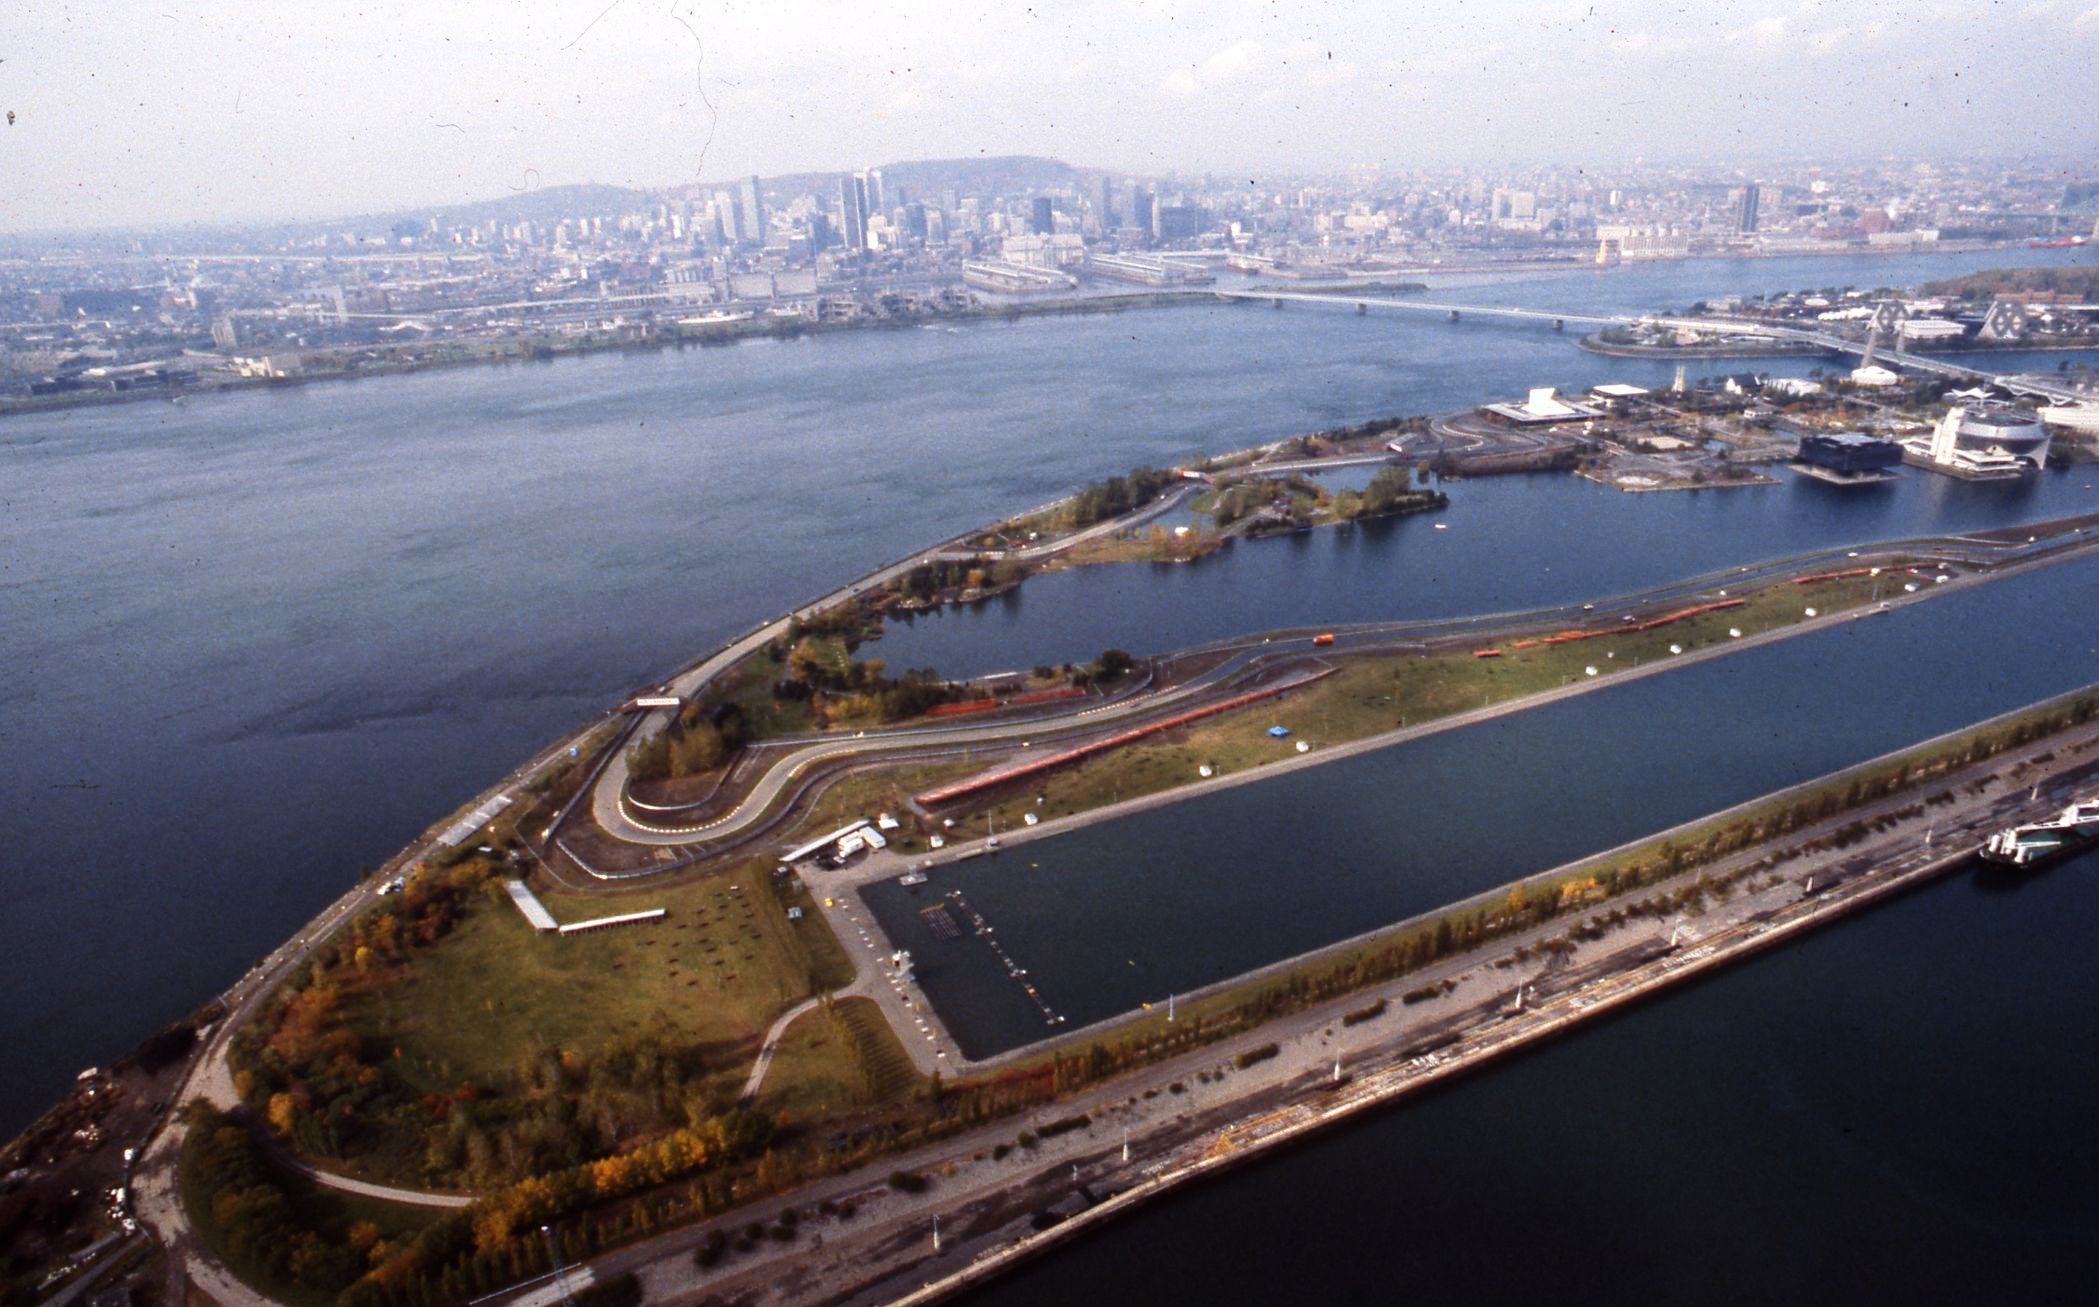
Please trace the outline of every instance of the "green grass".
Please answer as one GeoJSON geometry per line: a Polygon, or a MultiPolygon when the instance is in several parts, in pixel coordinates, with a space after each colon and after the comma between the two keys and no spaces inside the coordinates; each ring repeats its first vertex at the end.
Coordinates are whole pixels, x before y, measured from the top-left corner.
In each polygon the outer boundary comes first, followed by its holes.
{"type": "MultiPolygon", "coordinates": [[[[779,836],[779,843],[810,838],[860,818],[872,818],[885,811],[906,822],[902,828],[888,834],[892,849],[907,854],[925,850],[923,834],[915,830],[908,805],[910,796],[946,782],[971,775],[990,765],[983,761],[963,761],[871,768],[847,774],[826,790],[807,814],[779,836]]],[[[822,883],[823,872],[812,872],[819,889],[822,883]]]]}
{"type": "Polygon", "coordinates": [[[523,1059],[545,1049],[595,1050],[616,1039],[647,1034],[708,1050],[712,1078],[732,1088],[746,1072],[765,1030],[779,1012],[850,972],[850,966],[816,913],[791,924],[763,881],[767,866],[750,864],[696,881],[615,896],[542,891],[542,900],[558,920],[572,921],[659,906],[668,909],[666,920],[564,938],[535,933],[507,901],[481,903],[439,945],[415,952],[399,973],[345,995],[345,1016],[359,1034],[393,1053],[388,1065],[405,1083],[425,1092],[444,1092],[466,1081],[489,1081],[517,1069],[523,1059]]]}
{"type": "Polygon", "coordinates": [[[842,1000],[834,1009],[837,1019],[851,1038],[854,1059],[858,1062],[871,1102],[882,1103],[897,1101],[918,1091],[924,1083],[875,1002],[864,998],[842,1000]]]}
{"type": "MultiPolygon", "coordinates": [[[[378,1047],[391,1072],[417,1092],[446,1093],[464,1082],[495,1084],[542,1051],[567,1049],[588,1054],[616,1040],[647,1034],[707,1051],[708,1090],[738,1091],[770,1023],[797,1001],[850,984],[853,966],[808,893],[768,888],[774,861],[765,855],[701,877],[655,884],[616,894],[587,894],[536,886],[548,910],[563,923],[663,906],[665,920],[563,938],[533,932],[506,898],[476,903],[447,938],[412,953],[403,965],[344,992],[344,1018],[368,1045],[378,1047]],[[785,918],[788,905],[805,909],[799,922],[785,918]]],[[[793,840],[884,810],[900,812],[910,792],[969,770],[966,764],[851,773],[834,785],[779,840],[793,840]]],[[[812,890],[823,893],[823,872],[810,872],[812,890]]],[[[918,839],[901,830],[899,843],[910,847],[918,839]]]]}
{"type": "MultiPolygon", "coordinates": [[[[1591,679],[1585,669],[1595,666],[1598,680],[1672,656],[1672,643],[1687,651],[1734,642],[1730,628],[1750,635],[1803,622],[1809,605],[1824,615],[1860,607],[1872,599],[1876,579],[1863,576],[1802,586],[1783,580],[1753,592],[1738,592],[1746,606],[1696,617],[1650,631],[1622,633],[1563,645],[1515,648],[1513,640],[1500,640],[1501,657],[1477,658],[1471,645],[1432,653],[1337,659],[1338,671],[1311,686],[1102,755],[1043,777],[1023,793],[1000,796],[993,806],[968,810],[972,822],[993,811],[1002,827],[1015,826],[1028,811],[1046,820],[1198,782],[1200,766],[1208,763],[1218,775],[1234,774],[1296,757],[1300,739],[1318,749],[1591,679]],[[1293,730],[1288,739],[1271,739],[1265,731],[1277,723],[1293,730]]],[[[1878,579],[1883,597],[1899,595],[1908,573],[1896,572],[1878,579]]],[[[1596,619],[1587,628],[1605,628],[1610,622],[1596,619]]]]}
{"type": "Polygon", "coordinates": [[[1092,539],[1073,547],[1057,561],[1065,566],[1084,566],[1139,562],[1187,562],[1206,556],[1225,544],[1225,537],[1209,527],[1192,532],[1186,536],[1175,536],[1169,526],[1157,525],[1128,534],[1117,533],[1092,539]]]}
{"type": "Polygon", "coordinates": [[[817,1008],[798,1017],[784,1033],[755,1105],[762,1111],[794,1121],[818,1121],[868,1105],[872,1099],[848,1041],[842,1037],[829,1013],[817,1008]]]}
{"type": "Polygon", "coordinates": [[[718,694],[721,700],[741,706],[751,738],[764,739],[805,732],[812,729],[809,700],[781,700],[774,697],[772,689],[786,674],[785,662],[762,649],[736,663],[721,681],[718,694]]]}
{"type": "Polygon", "coordinates": [[[797,655],[810,664],[819,667],[842,680],[850,671],[851,657],[843,640],[829,636],[805,636],[796,648],[797,655]]]}
{"type": "Polygon", "coordinates": [[[875,1003],[862,997],[840,1000],[831,1011],[816,1009],[797,1017],[784,1035],[759,1096],[759,1108],[795,1121],[822,1121],[856,1110],[898,1101],[921,1091],[924,1084],[875,1003]]]}

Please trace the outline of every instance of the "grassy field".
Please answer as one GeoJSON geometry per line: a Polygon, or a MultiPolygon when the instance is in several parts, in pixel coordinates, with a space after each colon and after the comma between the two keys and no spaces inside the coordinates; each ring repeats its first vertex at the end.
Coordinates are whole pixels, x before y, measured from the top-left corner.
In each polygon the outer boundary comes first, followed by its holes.
{"type": "Polygon", "coordinates": [[[1206,528],[1178,537],[1166,526],[1156,525],[1150,528],[1098,537],[1075,546],[1060,558],[1055,565],[1082,566],[1140,562],[1187,562],[1206,556],[1228,542],[1220,532],[1206,528]]]}
{"type": "Polygon", "coordinates": [[[724,679],[720,691],[721,701],[739,705],[743,710],[751,738],[762,739],[805,732],[812,728],[809,700],[779,700],[772,695],[772,688],[786,673],[786,662],[761,649],[736,663],[724,679]]]}
{"type": "Polygon", "coordinates": [[[807,816],[781,835],[780,842],[813,837],[861,818],[873,818],[885,812],[907,819],[904,827],[888,834],[893,847],[902,854],[924,851],[926,841],[912,829],[907,814],[909,797],[922,790],[975,773],[990,764],[980,761],[956,760],[937,764],[874,768],[850,773],[826,790],[807,816]]]}
{"type": "Polygon", "coordinates": [[[665,920],[563,938],[534,932],[506,900],[478,904],[440,945],[416,952],[401,974],[346,996],[346,1014],[354,1030],[395,1050],[391,1067],[404,1081],[425,1092],[443,1092],[467,1080],[492,1080],[546,1049],[592,1051],[617,1038],[648,1034],[706,1050],[711,1079],[731,1088],[745,1074],[768,1024],[794,1002],[849,980],[851,965],[806,898],[777,893],[766,884],[771,862],[766,859],[690,882],[613,896],[542,890],[541,898],[556,919],[564,922],[655,907],[668,909],[665,920]],[[804,920],[790,923],[783,908],[804,905],[804,920]]]}
{"type": "MultiPolygon", "coordinates": [[[[362,1038],[389,1050],[391,1071],[419,1092],[444,1093],[466,1081],[493,1082],[546,1050],[594,1051],[614,1040],[648,1034],[705,1051],[710,1090],[737,1090],[772,1020],[802,999],[851,983],[852,964],[805,890],[773,879],[774,860],[767,853],[697,878],[673,879],[614,894],[583,894],[542,884],[534,887],[553,916],[562,923],[662,906],[665,920],[563,938],[534,932],[506,898],[481,902],[436,946],[416,951],[398,972],[355,987],[344,994],[345,1019],[362,1038]],[[790,922],[784,909],[797,906],[805,915],[790,922]]],[[[909,792],[968,771],[968,763],[853,773],[832,786],[780,840],[793,841],[881,811],[901,811],[909,792]]],[[[813,870],[814,889],[821,893],[823,872],[813,870]]]]}
{"type": "MultiPolygon", "coordinates": [[[[1395,948],[1417,947],[1446,934],[1463,940],[1471,930],[1486,935],[1518,925],[1525,904],[1556,904],[1556,922],[1621,922],[1627,906],[1660,896],[1656,888],[1673,876],[1696,873],[1702,886],[1679,891],[1688,898],[1707,892],[1725,897],[1740,880],[1778,879],[1773,865],[1790,846],[1783,832],[1837,819],[1862,802],[1907,793],[1919,809],[1945,795],[1946,777],[1979,756],[1993,756],[2022,739],[2039,739],[2084,719],[2079,708],[2099,701],[2099,691],[2077,690],[2004,718],[1837,772],[1815,783],[1617,850],[1497,889],[1294,962],[1264,976],[1241,978],[1201,997],[1181,999],[1171,1024],[1164,1008],[1148,1004],[1144,1017],[1120,1025],[1108,1041],[1120,1048],[1183,1047],[1205,1022],[1224,1019],[1265,993],[1277,993],[1371,963],[1395,948]],[[1734,853],[1747,859],[1723,875],[1713,869],[1734,853]],[[1759,830],[1768,843],[1749,843],[1745,835],[1759,830]],[[1614,882],[1629,885],[1615,896],[1608,889],[1614,882]],[[1789,824],[1788,814],[1813,814],[1789,824]]],[[[1008,1076],[1042,1068],[1101,1037],[1085,1035],[1046,1043],[1000,1071],[1008,1076]]],[[[1395,978],[1358,984],[1365,990],[1406,983],[1395,978]]]]}
{"type": "Polygon", "coordinates": [[[771,1113],[785,1114],[791,1121],[820,1121],[862,1108],[896,1102],[923,1090],[924,1083],[873,1001],[864,998],[848,998],[827,1009],[813,1010],[794,1020],[783,1037],[759,1097],[759,1107],[771,1113]]]}
{"type": "Polygon", "coordinates": [[[1747,600],[1744,607],[1694,617],[1651,631],[1622,633],[1566,644],[1515,648],[1512,640],[1501,641],[1499,657],[1479,658],[1470,647],[1430,653],[1338,659],[1335,675],[1274,700],[1209,719],[1050,774],[1022,793],[1000,795],[994,804],[969,810],[972,823],[993,812],[1002,828],[1013,827],[1029,811],[1046,820],[1197,782],[1204,764],[1217,775],[1233,774],[1295,757],[1300,740],[1315,749],[1545,691],[1595,676],[1599,679],[1671,656],[1672,644],[1685,652],[1734,641],[1731,629],[1747,636],[1804,622],[1809,606],[1824,615],[1856,608],[1880,594],[1900,594],[1907,572],[1796,585],[1786,581],[1735,597],[1747,600]],[[1289,728],[1292,736],[1279,740],[1265,734],[1274,724],[1289,728]]]}

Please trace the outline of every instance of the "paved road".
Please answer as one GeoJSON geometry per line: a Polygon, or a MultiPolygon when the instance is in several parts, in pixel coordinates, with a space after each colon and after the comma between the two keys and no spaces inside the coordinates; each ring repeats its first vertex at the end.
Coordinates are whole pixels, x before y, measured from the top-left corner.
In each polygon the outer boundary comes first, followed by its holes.
{"type": "MultiPolygon", "coordinates": [[[[708,821],[692,822],[634,809],[625,802],[626,771],[623,757],[604,769],[593,797],[593,813],[603,830],[626,843],[657,846],[724,845],[762,833],[798,799],[845,766],[858,762],[967,756],[1026,742],[1048,746],[1221,693],[1279,659],[1306,657],[1302,631],[1281,631],[1226,639],[1173,654],[1223,656],[1221,664],[1180,687],[1020,719],[937,727],[915,726],[809,741],[768,756],[765,773],[735,808],[708,821]]],[[[1929,556],[2005,574],[2024,562],[2090,546],[2078,536],[2016,544],[1968,537],[1935,537],[1873,546],[1866,551],[1831,549],[1711,573],[1595,605],[1573,605],[1445,619],[1413,620],[1337,628],[1333,654],[1393,651],[1463,634],[1482,638],[1510,630],[1606,620],[1616,614],[1760,583],[1783,573],[1898,556],[1929,556]]],[[[1685,654],[1670,665],[1682,665],[1868,615],[1860,608],[1685,654]]],[[[1486,715],[1500,715],[1660,670],[1663,664],[1650,664],[1493,707],[1486,715]]],[[[1482,718],[1468,713],[1435,725],[1384,734],[1349,748],[1384,747],[1429,730],[1450,729],[1482,718]]],[[[1948,583],[1889,597],[1886,609],[1912,603],[1981,579],[1963,575],[1948,583]]],[[[736,660],[727,651],[706,663],[723,667],[736,660]]],[[[605,879],[657,874],[650,868],[635,874],[597,873],[605,879]]],[[[1338,756],[1327,750],[1299,762],[1317,762],[1338,756]]],[[[1201,788],[1190,785],[1172,792],[1183,798],[1201,788]]]]}
{"type": "Polygon", "coordinates": [[[769,1028],[740,1096],[745,1101],[754,1099],[758,1093],[774,1058],[779,1044],[787,1029],[800,1016],[819,1007],[824,1000],[824,995],[804,1000],[782,1014],[769,1028]]]}
{"type": "MultiPolygon", "coordinates": [[[[1875,845],[1811,853],[1786,864],[1783,878],[1710,903],[1704,916],[1635,923],[1578,948],[1569,962],[1494,966],[1521,944],[1564,931],[1566,922],[1500,941],[1443,964],[1091,1088],[1067,1100],[902,1157],[893,1157],[721,1219],[726,1228],[771,1221],[789,1204],[805,1214],[802,1236],[793,1246],[764,1243],[710,1271],[695,1267],[689,1255],[709,1226],[687,1227],[594,1261],[600,1279],[636,1271],[650,1303],[687,1304],[707,1299],[807,1303],[907,1302],[920,1285],[1021,1250],[1033,1213],[1066,1198],[1118,1211],[1117,1192],[1137,1197],[1236,1162],[1363,1106],[1427,1087],[1713,966],[1840,915],[1850,895],[1863,904],[1964,858],[1982,829],[2054,800],[2048,788],[2034,801],[2015,754],[1975,771],[1995,776],[1981,796],[1969,796],[1964,776],[1945,783],[1964,795],[1965,820],[1954,824],[1941,809],[1899,824],[1875,845]],[[1083,1113],[1093,1124],[996,1157],[991,1150],[1031,1124],[1083,1113]],[[1399,1003],[1397,990],[1444,978],[1454,984],[1447,996],[1418,1006],[1399,1003]],[[882,1181],[895,1168],[934,1177],[923,1195],[897,1194],[882,1181]],[[1382,993],[1390,1003],[1384,1015],[1350,1028],[1339,1019],[1382,993]],[[1234,1054],[1266,1041],[1279,1044],[1277,1056],[1243,1069],[1231,1065],[1234,1054]],[[825,1200],[852,1202],[858,1210],[850,1220],[824,1219],[814,1209],[825,1200]],[[932,1236],[936,1217],[945,1235],[937,1253],[932,1236]]],[[[1838,820],[1891,814],[1915,794],[1838,820]]],[[[2072,751],[2061,736],[2025,752],[2072,751]]],[[[2091,758],[2095,727],[2084,730],[2080,757],[2091,758]]],[[[1827,832],[1818,827],[1794,835],[1803,841],[1827,832]]]]}
{"type": "MultiPolygon", "coordinates": [[[[625,751],[616,752],[600,773],[592,793],[592,814],[600,828],[634,844],[672,845],[731,838],[753,822],[807,767],[836,750],[829,747],[776,765],[761,787],[765,791],[752,812],[713,823],[677,827],[637,819],[623,803],[630,781],[625,751]]],[[[713,679],[785,633],[789,625],[879,589],[925,563],[947,560],[960,561],[978,557],[974,551],[956,551],[951,540],[881,569],[751,631],[662,686],[664,693],[695,699],[713,679]]],[[[1194,482],[1177,487],[1138,510],[1043,544],[984,555],[1003,560],[1036,561],[1068,550],[1088,540],[1139,525],[1171,509],[1196,490],[1194,482]]],[[[673,715],[669,710],[657,710],[646,719],[633,736],[638,742],[666,728],[673,715]]],[[[937,745],[939,739],[919,743],[937,745]]]]}
{"type": "MultiPolygon", "coordinates": [[[[1789,863],[1783,881],[1715,902],[1706,917],[1640,924],[1583,947],[1579,956],[1587,972],[1616,960],[1650,971],[1553,1000],[1563,969],[1544,963],[1528,971],[1496,968],[1492,961],[1564,930],[1565,922],[1547,924],[1406,977],[1392,989],[1448,980],[1449,996],[1418,1007],[1393,1003],[1387,1016],[1353,1029],[1339,1025],[1338,1015],[1369,1000],[1374,990],[1269,1025],[1237,1041],[1204,1049],[1103,1085],[1038,1116],[1091,1114],[1097,1125],[998,1161],[986,1149],[1026,1123],[1003,1121],[911,1158],[881,1160],[864,1171],[799,1191],[792,1201],[803,1208],[829,1197],[851,1197],[861,1209],[861,1223],[818,1248],[764,1249],[703,1280],[687,1255],[707,1227],[692,1227],[594,1262],[598,1277],[641,1269],[652,1301],[690,1301],[698,1292],[769,1283],[789,1301],[821,1301],[868,1278],[868,1267],[919,1260],[897,1241],[942,1212],[952,1233],[968,1229],[972,1212],[1023,1185],[1020,1216],[1072,1191],[1061,1179],[1068,1164],[1089,1185],[1134,1183],[1183,1172],[1217,1152],[1252,1147],[1293,1127],[1244,1120],[1262,1096],[1314,1088],[1330,1066],[1356,1076],[1384,1057],[1386,1073],[1428,1081],[1514,1046],[1507,1031],[1472,1036],[1430,1058],[1396,1059],[1451,1020],[1503,1022],[1521,986],[1532,987],[1534,1022],[1563,1026],[1616,992],[1608,986],[1652,986],[1653,965],[1643,960],[1665,934],[1680,935],[1684,953],[1659,965],[1671,972],[1741,927],[1764,933],[1756,917],[1799,901],[1823,874],[1857,876],[1868,863],[1918,868],[1954,848],[1972,848],[1984,831],[2059,802],[2060,788],[2050,783],[2035,795],[2022,765],[2045,754],[2059,767],[2093,754],[2097,723],[1972,770],[1992,778],[1979,796],[1967,789],[1968,776],[1949,778],[1942,787],[1961,794],[1968,817],[1956,823],[1938,809],[1902,823],[1875,849],[1826,850],[1789,863]],[[942,1174],[929,1195],[890,1193],[879,1179],[898,1166],[942,1174]],[[1229,1070],[1228,1060],[1243,1044],[1279,1042],[1282,1054],[1251,1069],[1229,1070]],[[1133,1143],[1128,1161],[1113,1142],[1118,1129],[1133,1143]],[[1192,1160],[1185,1149],[1214,1137],[1192,1160]]],[[[246,1307],[263,1302],[187,1243],[178,1208],[172,1245],[201,1285],[227,1307],[246,1307]]],[[[1808,841],[1854,819],[1872,821],[1916,800],[1911,793],[1797,833],[1794,840],[1808,841]]],[[[1010,1222],[976,1238],[977,1251],[988,1251],[1025,1233],[1010,1222]]],[[[141,1174],[141,1209],[164,1206],[173,1195],[141,1174]]],[[[777,1202],[736,1213],[735,1221],[770,1220],[777,1202]]],[[[950,1245],[950,1267],[972,1252],[968,1241],[950,1245]]],[[[886,1281],[871,1301],[910,1286],[886,1281]]],[[[854,990],[882,977],[865,967],[854,990]]],[[[1764,856],[1759,848],[1736,855],[1736,863],[1764,856]]],[[[1684,880],[1732,865],[1687,871],[1684,880]]]]}

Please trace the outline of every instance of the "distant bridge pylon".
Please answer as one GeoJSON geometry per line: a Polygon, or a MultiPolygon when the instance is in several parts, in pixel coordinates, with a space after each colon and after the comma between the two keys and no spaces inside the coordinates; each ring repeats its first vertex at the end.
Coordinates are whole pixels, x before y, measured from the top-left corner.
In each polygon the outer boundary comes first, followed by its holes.
{"type": "Polygon", "coordinates": [[[1585,314],[1504,306],[1480,305],[1435,301],[1295,291],[1222,289],[1203,292],[1225,299],[1268,301],[1279,307],[1286,303],[1304,303],[1354,308],[1359,314],[1375,309],[1438,314],[1456,322],[1465,317],[1481,317],[1543,322],[1556,326],[1572,323],[1606,326],[1628,325],[1637,319],[1628,316],[1585,314]]]}

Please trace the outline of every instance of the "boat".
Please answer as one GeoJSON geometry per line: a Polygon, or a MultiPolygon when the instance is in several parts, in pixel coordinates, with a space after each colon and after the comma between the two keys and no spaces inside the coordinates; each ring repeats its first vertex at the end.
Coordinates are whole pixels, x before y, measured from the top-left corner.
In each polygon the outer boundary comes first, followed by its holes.
{"type": "Polygon", "coordinates": [[[741,311],[715,310],[701,315],[678,318],[678,325],[707,326],[749,321],[755,316],[751,311],[741,311]]]}
{"type": "Polygon", "coordinates": [[[1992,835],[1982,848],[1982,856],[1990,862],[2017,867],[2031,867],[2099,845],[2099,795],[2071,803],[2055,816],[2044,821],[2007,828],[1992,835]]]}
{"type": "Polygon", "coordinates": [[[898,877],[898,884],[907,887],[914,887],[926,883],[928,878],[923,871],[912,871],[898,877]]]}

